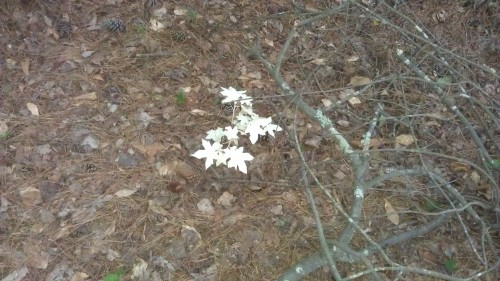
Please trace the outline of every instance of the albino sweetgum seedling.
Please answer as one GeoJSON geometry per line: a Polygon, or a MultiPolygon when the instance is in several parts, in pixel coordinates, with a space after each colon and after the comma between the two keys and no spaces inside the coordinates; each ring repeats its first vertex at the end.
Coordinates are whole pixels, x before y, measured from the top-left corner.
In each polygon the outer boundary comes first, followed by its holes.
{"type": "Polygon", "coordinates": [[[216,167],[222,164],[240,171],[247,174],[247,167],[245,161],[251,161],[254,157],[250,154],[243,151],[243,147],[238,147],[238,138],[243,135],[248,135],[252,144],[257,143],[259,136],[264,136],[268,134],[274,137],[275,133],[283,129],[277,125],[272,123],[271,117],[264,118],[253,112],[252,103],[252,98],[244,93],[247,91],[238,91],[232,87],[227,88],[222,88],[221,94],[225,97],[221,103],[235,103],[242,108],[239,113],[232,121],[232,126],[228,126],[224,128],[218,128],[209,130],[205,139],[202,139],[203,150],[196,151],[192,156],[200,159],[205,158],[205,168],[207,169],[215,163],[216,167]]]}

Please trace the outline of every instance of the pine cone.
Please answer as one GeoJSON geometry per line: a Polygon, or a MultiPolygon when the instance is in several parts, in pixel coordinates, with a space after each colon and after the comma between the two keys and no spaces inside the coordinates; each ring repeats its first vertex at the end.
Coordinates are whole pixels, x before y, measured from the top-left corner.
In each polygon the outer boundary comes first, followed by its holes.
{"type": "Polygon", "coordinates": [[[232,116],[235,110],[235,103],[224,103],[226,104],[221,104],[221,109],[224,114],[228,116],[232,116]]]}
{"type": "Polygon", "coordinates": [[[67,21],[63,20],[59,20],[61,21],[57,22],[56,27],[57,33],[58,31],[59,38],[63,39],[69,37],[71,33],[72,29],[71,24],[67,21]]]}
{"type": "Polygon", "coordinates": [[[178,175],[189,183],[198,183],[202,178],[202,173],[197,169],[193,166],[181,160],[177,160],[173,162],[174,164],[174,169],[175,171],[178,175]]]}
{"type": "Polygon", "coordinates": [[[173,40],[177,42],[184,42],[186,40],[187,36],[186,32],[185,32],[181,30],[175,30],[175,29],[171,31],[171,35],[172,39],[173,40]]]}
{"type": "Polygon", "coordinates": [[[103,22],[102,26],[109,30],[109,31],[116,32],[124,32],[126,31],[126,27],[124,23],[119,19],[111,18],[113,19],[109,19],[103,22]]]}

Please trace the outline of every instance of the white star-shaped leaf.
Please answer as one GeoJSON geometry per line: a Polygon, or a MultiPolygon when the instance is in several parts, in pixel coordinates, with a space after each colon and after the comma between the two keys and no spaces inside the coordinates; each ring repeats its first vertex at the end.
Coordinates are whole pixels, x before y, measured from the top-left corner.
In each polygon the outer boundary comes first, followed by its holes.
{"type": "Polygon", "coordinates": [[[219,127],[220,128],[215,129],[215,130],[213,129],[207,132],[207,136],[206,139],[211,140],[212,140],[215,142],[216,142],[220,143],[223,136],[224,136],[224,132],[223,129],[219,127]]]}
{"type": "Polygon", "coordinates": [[[228,155],[223,151],[221,151],[215,159],[216,163],[215,162],[216,166],[219,166],[221,164],[227,165],[226,163],[229,157],[229,155],[228,155]]]}
{"type": "Polygon", "coordinates": [[[236,126],[234,127],[229,126],[224,128],[224,134],[229,142],[237,145],[238,143],[238,135],[239,131],[237,127],[236,126]]]}
{"type": "MultiPolygon", "coordinates": [[[[221,158],[220,154],[222,154],[222,147],[220,143],[215,141],[212,145],[209,141],[202,139],[202,144],[204,148],[204,150],[199,150],[195,152],[192,156],[197,158],[199,159],[206,158],[205,163],[205,168],[208,169],[213,163],[216,158],[219,162],[221,158]]],[[[221,161],[219,164],[222,163],[221,161]]]]}
{"type": "Polygon", "coordinates": [[[240,114],[244,114],[252,116],[258,116],[258,115],[254,113],[252,106],[242,104],[241,107],[240,114]]]}
{"type": "Polygon", "coordinates": [[[248,125],[245,131],[246,134],[250,134],[249,138],[252,144],[254,144],[257,142],[259,134],[260,135],[265,135],[266,131],[263,129],[271,123],[271,119],[270,117],[268,118],[260,118],[252,120],[248,125]]]}
{"type": "Polygon", "coordinates": [[[228,156],[229,160],[227,164],[228,168],[235,168],[240,171],[246,174],[247,172],[247,168],[245,162],[245,161],[249,161],[253,160],[254,157],[248,153],[244,153],[243,151],[243,147],[239,147],[234,146],[224,149],[224,153],[228,156]]]}
{"type": "Polygon", "coordinates": [[[264,131],[268,133],[270,135],[274,137],[275,136],[275,132],[278,132],[284,130],[281,127],[275,124],[273,124],[271,123],[264,127],[264,131]]]}
{"type": "Polygon", "coordinates": [[[233,124],[235,124],[239,130],[244,131],[245,131],[248,126],[248,125],[253,119],[253,118],[247,115],[241,114],[239,114],[233,122],[233,124]]]}
{"type": "Polygon", "coordinates": [[[251,105],[251,101],[252,99],[250,96],[246,95],[246,91],[238,91],[232,87],[226,88],[220,87],[222,88],[221,95],[225,96],[221,103],[240,102],[247,105],[251,105]]]}

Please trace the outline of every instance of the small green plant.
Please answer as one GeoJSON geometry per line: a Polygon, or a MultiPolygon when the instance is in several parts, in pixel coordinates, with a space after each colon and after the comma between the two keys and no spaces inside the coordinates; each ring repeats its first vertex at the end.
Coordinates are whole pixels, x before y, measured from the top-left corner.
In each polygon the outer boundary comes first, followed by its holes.
{"type": "Polygon", "coordinates": [[[500,169],[500,159],[492,159],[490,165],[491,163],[491,166],[495,169],[500,169]]]}
{"type": "Polygon", "coordinates": [[[197,20],[197,12],[195,10],[191,9],[189,9],[186,14],[188,22],[192,24],[196,24],[197,20]]]}
{"type": "Polygon", "coordinates": [[[138,25],[134,25],[134,29],[136,33],[140,35],[144,35],[145,34],[147,30],[145,25],[141,24],[136,24],[138,25]]]}
{"type": "Polygon", "coordinates": [[[442,76],[444,77],[439,77],[436,81],[436,83],[440,84],[442,86],[448,86],[452,83],[451,78],[450,76],[442,76]]]}
{"type": "Polygon", "coordinates": [[[103,281],[119,281],[120,277],[120,276],[124,274],[124,269],[122,268],[118,268],[118,269],[111,273],[106,274],[103,279],[103,281]]]}
{"type": "Polygon", "coordinates": [[[456,270],[457,266],[457,261],[455,259],[451,258],[447,260],[446,260],[444,264],[445,268],[448,271],[446,272],[452,273],[456,270]]]}
{"type": "Polygon", "coordinates": [[[176,97],[176,104],[179,106],[183,106],[185,103],[185,93],[181,90],[177,92],[176,97]]]}
{"type": "Polygon", "coordinates": [[[0,133],[0,140],[2,141],[6,141],[9,137],[9,133],[7,132],[3,132],[5,133],[0,133]]]}
{"type": "Polygon", "coordinates": [[[426,198],[424,207],[427,212],[433,212],[439,209],[440,209],[439,203],[436,201],[430,198],[426,198]]]}

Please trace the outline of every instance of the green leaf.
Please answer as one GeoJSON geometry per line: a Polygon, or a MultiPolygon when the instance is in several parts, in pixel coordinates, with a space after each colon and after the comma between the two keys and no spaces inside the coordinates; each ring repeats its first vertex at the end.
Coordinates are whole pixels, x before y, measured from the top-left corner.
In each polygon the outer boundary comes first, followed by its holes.
{"type": "Polygon", "coordinates": [[[187,12],[186,16],[187,16],[189,22],[192,23],[196,23],[197,18],[197,14],[195,10],[191,9],[190,8],[187,12]]]}
{"type": "Polygon", "coordinates": [[[451,84],[451,77],[447,76],[445,76],[438,78],[436,81],[437,83],[443,85],[441,86],[446,86],[451,84]]]}
{"type": "Polygon", "coordinates": [[[111,273],[106,275],[105,275],[103,279],[103,281],[119,281],[119,274],[115,273],[111,273]]]}
{"type": "Polygon", "coordinates": [[[124,268],[120,267],[114,272],[119,276],[124,275],[125,271],[124,268]]]}
{"type": "Polygon", "coordinates": [[[4,132],[6,133],[0,133],[0,140],[6,140],[10,137],[9,136],[8,132],[4,132]]]}
{"type": "Polygon", "coordinates": [[[280,228],[282,228],[286,226],[288,224],[287,221],[282,219],[278,218],[275,223],[276,226],[280,228]]]}
{"type": "Polygon", "coordinates": [[[125,272],[125,270],[121,267],[114,271],[116,272],[110,273],[104,276],[103,281],[119,281],[121,274],[122,276],[125,272]]]}
{"type": "Polygon", "coordinates": [[[134,28],[137,33],[141,34],[141,35],[146,33],[146,27],[143,25],[135,25],[134,28]]]}
{"type": "Polygon", "coordinates": [[[496,169],[500,169],[500,159],[492,159],[491,162],[492,167],[496,169]]]}
{"type": "Polygon", "coordinates": [[[440,208],[438,202],[430,198],[426,198],[425,205],[425,210],[428,212],[433,212],[440,208]]]}
{"type": "Polygon", "coordinates": [[[184,105],[185,103],[185,95],[183,91],[179,91],[176,96],[176,104],[180,106],[184,105]]]}
{"type": "Polygon", "coordinates": [[[456,270],[457,266],[457,261],[454,259],[452,258],[445,261],[444,265],[446,269],[449,273],[451,273],[456,270]]]}

